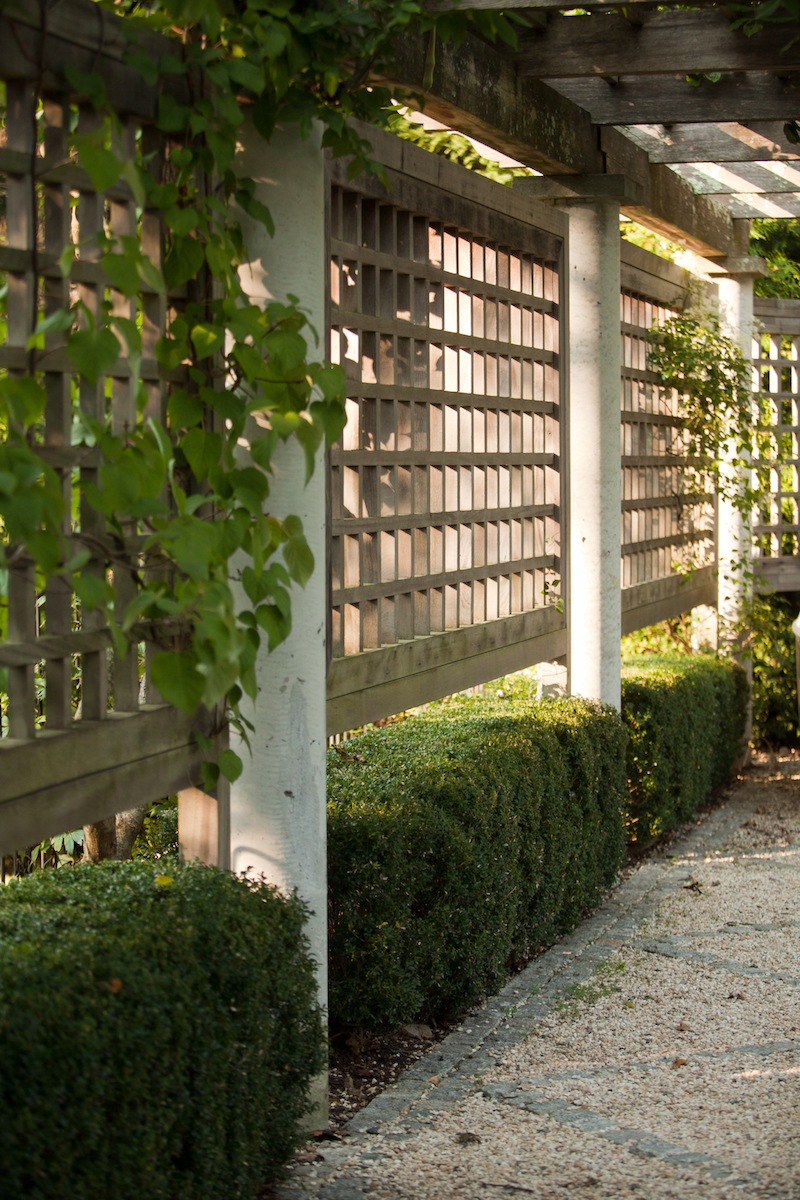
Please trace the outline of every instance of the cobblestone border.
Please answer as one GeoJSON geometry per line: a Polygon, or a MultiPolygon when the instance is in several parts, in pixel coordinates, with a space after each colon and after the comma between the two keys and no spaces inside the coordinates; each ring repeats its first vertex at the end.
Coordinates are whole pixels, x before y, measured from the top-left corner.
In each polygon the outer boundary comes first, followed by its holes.
{"type": "MultiPolygon", "coordinates": [[[[703,817],[694,830],[663,854],[642,864],[614,890],[594,914],[515,976],[502,990],[402,1074],[396,1083],[371,1101],[342,1128],[343,1141],[323,1144],[320,1163],[293,1167],[290,1178],[276,1189],[277,1200],[361,1200],[369,1184],[358,1173],[358,1160],[373,1163],[384,1158],[372,1140],[376,1133],[396,1141],[411,1139],[438,1114],[456,1106],[466,1096],[482,1089],[482,1074],[497,1066],[497,1052],[522,1042],[575,985],[586,984],[598,966],[631,941],[667,895],[692,878],[690,867],[724,845],[741,824],[751,805],[735,794],[724,806],[703,817]],[[347,1163],[348,1177],[331,1178],[347,1163]]],[[[620,1129],[600,1115],[574,1105],[547,1101],[526,1083],[492,1086],[491,1097],[547,1114],[553,1118],[618,1142],[628,1142],[632,1152],[676,1164],[696,1164],[714,1178],[727,1178],[732,1186],[743,1186],[749,1181],[730,1178],[730,1168],[706,1155],[689,1153],[642,1130],[620,1129]]],[[[776,1042],[768,1048],[742,1047],[738,1052],[769,1053],[784,1047],[776,1042]]]]}

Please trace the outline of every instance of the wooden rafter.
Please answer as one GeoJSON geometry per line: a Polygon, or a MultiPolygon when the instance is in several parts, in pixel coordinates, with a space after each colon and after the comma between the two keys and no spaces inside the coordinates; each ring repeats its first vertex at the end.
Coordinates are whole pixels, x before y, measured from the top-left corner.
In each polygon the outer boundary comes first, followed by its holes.
{"type": "Polygon", "coordinates": [[[717,72],[775,71],[783,73],[800,67],[800,42],[785,50],[792,36],[782,25],[773,25],[750,37],[732,29],[727,14],[715,9],[643,12],[635,24],[619,13],[602,13],[585,16],[551,16],[546,28],[521,35],[516,67],[521,76],[538,79],[604,76],[694,74],[717,72]]]}
{"type": "Polygon", "coordinates": [[[720,163],[780,161],[791,162],[800,158],[800,148],[786,139],[782,123],[753,123],[749,126],[731,122],[718,124],[696,123],[665,125],[630,126],[625,129],[626,136],[636,145],[646,152],[651,163],[679,164],[683,163],[714,162],[720,163]]]}
{"type": "Polygon", "coordinates": [[[800,112],[800,72],[778,75],[768,72],[740,72],[725,75],[716,82],[704,78],[694,87],[682,73],[674,77],[626,75],[613,80],[591,78],[550,80],[550,85],[561,94],[589,112],[594,123],[604,125],[619,125],[674,122],[785,121],[795,118],[800,112]]]}

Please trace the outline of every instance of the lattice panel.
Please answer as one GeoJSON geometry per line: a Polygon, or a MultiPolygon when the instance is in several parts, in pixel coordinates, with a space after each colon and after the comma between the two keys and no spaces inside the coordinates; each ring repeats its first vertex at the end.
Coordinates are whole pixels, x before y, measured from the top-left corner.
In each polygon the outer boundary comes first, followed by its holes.
{"type": "MultiPolygon", "coordinates": [[[[164,332],[167,315],[165,298],[143,284],[140,295],[130,298],[114,288],[102,269],[96,235],[104,231],[116,237],[136,236],[156,266],[162,262],[162,221],[158,210],[137,211],[133,195],[124,180],[99,195],[69,149],[69,124],[76,119],[79,132],[95,130],[99,119],[92,109],[71,107],[61,96],[38,96],[31,84],[9,81],[6,86],[5,141],[0,148],[0,172],[5,176],[7,233],[0,257],[8,288],[7,344],[0,349],[0,366],[12,374],[38,373],[49,398],[35,449],[56,469],[72,513],[63,530],[79,550],[85,539],[98,550],[93,569],[100,577],[106,572],[106,552],[113,548],[102,516],[80,497],[81,483],[97,484],[102,460],[96,447],[72,445],[73,407],[121,432],[137,423],[137,402],[124,343],[120,340],[120,355],[107,376],[91,384],[78,376],[66,353],[63,333],[48,332],[43,349],[31,351],[26,346],[38,318],[79,301],[93,318],[108,301],[114,314],[137,322],[142,335],[142,375],[147,393],[146,414],[166,421],[166,385],[155,357],[155,343],[164,332]],[[71,242],[76,256],[68,279],[58,261],[71,242]],[[38,230],[34,229],[33,214],[38,211],[38,230]]],[[[64,580],[54,577],[38,596],[33,565],[18,553],[8,572],[8,642],[0,648],[0,665],[9,667],[5,731],[11,739],[32,739],[43,725],[49,730],[69,729],[77,715],[84,722],[106,718],[110,699],[116,712],[134,713],[140,705],[140,673],[136,649],[109,662],[110,639],[100,614],[81,610],[64,580]]],[[[123,115],[115,148],[121,156],[134,157],[138,136],[149,151],[163,155],[162,136],[123,115]]],[[[114,567],[115,585],[123,606],[137,586],[129,572],[114,567]]],[[[124,532],[134,553],[144,536],[135,523],[124,532]]],[[[160,699],[150,687],[146,699],[155,703],[160,699]]]]}
{"type": "Polygon", "coordinates": [[[441,631],[469,626],[556,603],[560,581],[559,286],[558,263],[393,204],[334,185],[331,198],[331,359],[344,364],[348,378],[347,427],[331,456],[331,642],[335,658],[441,631]]]}
{"type": "MultiPolygon", "coordinates": [[[[779,559],[797,556],[800,525],[798,517],[798,466],[799,462],[798,439],[800,432],[800,382],[798,378],[798,348],[800,344],[800,321],[797,321],[797,331],[793,333],[765,331],[753,339],[753,359],[756,388],[770,401],[775,451],[780,447],[783,461],[779,467],[767,461],[758,467],[769,495],[767,502],[757,515],[754,527],[757,552],[762,558],[779,559]]],[[[762,318],[762,325],[769,320],[762,318]]]]}
{"type": "Polygon", "coordinates": [[[622,497],[622,588],[672,576],[680,566],[702,567],[715,561],[714,510],[709,493],[687,492],[680,400],[678,393],[659,386],[657,375],[647,369],[647,329],[677,314],[672,308],[623,289],[621,296],[622,377],[621,411],[622,497]]]}

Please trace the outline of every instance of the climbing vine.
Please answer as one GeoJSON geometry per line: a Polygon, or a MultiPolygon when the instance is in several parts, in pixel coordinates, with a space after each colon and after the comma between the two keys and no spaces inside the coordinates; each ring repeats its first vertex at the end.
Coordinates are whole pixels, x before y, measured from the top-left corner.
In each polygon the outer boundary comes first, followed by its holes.
{"type": "MultiPolygon", "coordinates": [[[[320,445],[335,441],[344,426],[344,372],[321,357],[310,361],[307,347],[316,337],[299,297],[258,307],[245,295],[237,268],[248,259],[238,211],[280,236],[250,177],[242,172],[236,149],[244,121],[267,143],[278,123],[294,123],[304,139],[319,121],[324,148],[351,157],[349,173],[381,172],[368,143],[350,123],[352,117],[386,126],[398,95],[369,83],[372,73],[385,68],[398,33],[416,26],[434,39],[461,38],[471,24],[487,37],[514,42],[513,28],[502,15],[479,11],[431,13],[415,0],[367,0],[363,3],[287,0],[99,0],[99,6],[122,18],[129,44],[123,60],[159,91],[156,127],[163,139],[163,165],[141,138],[133,156],[120,152],[121,125],[102,74],[66,68],[73,101],[94,107],[93,129],[73,128],[69,148],[100,194],[124,179],[138,208],[161,210],[167,249],[161,269],[144,253],[140,236],[115,236],[106,223],[93,249],[113,290],[135,300],[143,283],[165,297],[185,286],[188,299],[176,307],[155,352],[165,379],[179,371],[182,382],[171,385],[165,423],[147,411],[147,391],[141,376],[141,305],[136,320],[116,315],[106,295],[94,314],[79,300],[48,314],[37,296],[38,323],[28,345],[29,372],[0,377],[0,518],[5,536],[0,545],[0,570],[33,559],[40,591],[55,574],[66,578],[84,610],[103,612],[118,654],[133,653],[142,637],[161,645],[152,662],[151,680],[167,701],[187,711],[221,706],[246,739],[248,724],[240,706],[245,695],[256,701],[255,660],[263,639],[271,651],[291,632],[291,586],[305,586],[315,566],[299,518],[269,511],[270,474],[277,446],[291,439],[301,444],[309,477],[320,445]],[[46,398],[38,354],[57,334],[73,367],[73,442],[102,449],[98,483],[73,480],[73,496],[65,496],[58,476],[40,454],[46,398]],[[121,352],[127,355],[140,419],[121,430],[88,415],[78,404],[78,380],[94,387],[109,373],[121,352]],[[68,518],[81,504],[103,515],[111,539],[103,544],[104,568],[97,570],[98,547],[68,518]],[[153,31],[171,37],[174,49],[154,61],[145,36],[153,31]],[[136,578],[135,595],[123,602],[111,565],[136,578]],[[239,552],[247,562],[232,580],[232,557],[239,552]],[[249,603],[236,599],[239,581],[249,603]]],[[[212,762],[212,740],[196,735],[208,754],[203,780],[211,789],[221,771],[232,780],[241,772],[241,759],[229,749],[212,762]]],[[[68,246],[59,267],[69,278],[76,247],[68,246]]],[[[42,0],[43,30],[48,1],[42,0]]]]}
{"type": "MultiPolygon", "coordinates": [[[[769,491],[770,469],[779,465],[785,448],[776,442],[771,426],[775,423],[768,398],[753,391],[753,369],[737,343],[722,333],[719,320],[714,314],[692,311],[673,317],[649,330],[649,368],[658,374],[664,387],[677,390],[681,398],[681,443],[674,451],[682,455],[685,491],[703,494],[711,483],[716,494],[740,513],[747,529],[769,491]]],[[[733,572],[742,579],[749,574],[750,544],[740,546],[733,572]]]]}

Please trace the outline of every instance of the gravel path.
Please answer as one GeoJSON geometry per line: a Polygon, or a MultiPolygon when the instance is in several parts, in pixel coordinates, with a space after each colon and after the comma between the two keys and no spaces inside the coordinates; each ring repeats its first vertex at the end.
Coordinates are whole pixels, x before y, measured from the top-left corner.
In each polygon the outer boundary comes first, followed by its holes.
{"type": "Polygon", "coordinates": [[[488,1200],[493,1197],[574,1197],[589,1200],[680,1200],[699,1193],[710,1200],[751,1197],[800,1200],[800,909],[800,760],[756,762],[723,807],[704,817],[687,838],[637,868],[594,916],[522,972],[349,1123],[342,1142],[323,1143],[316,1161],[299,1163],[277,1193],[281,1200],[356,1200],[366,1194],[378,1200],[488,1200]]]}

